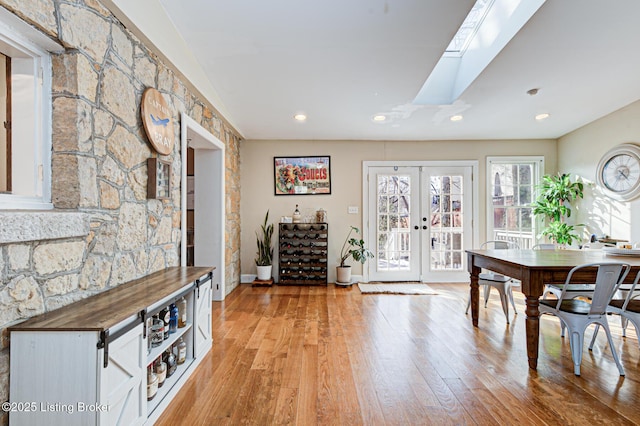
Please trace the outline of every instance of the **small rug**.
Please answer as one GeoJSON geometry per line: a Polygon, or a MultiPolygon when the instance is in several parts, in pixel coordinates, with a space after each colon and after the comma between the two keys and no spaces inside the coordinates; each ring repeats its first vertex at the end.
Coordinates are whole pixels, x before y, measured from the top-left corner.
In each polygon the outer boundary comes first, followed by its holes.
{"type": "Polygon", "coordinates": [[[413,295],[437,295],[438,293],[433,290],[427,284],[416,282],[383,283],[360,283],[359,281],[358,286],[361,292],[362,293],[373,294],[375,293],[413,295]]]}

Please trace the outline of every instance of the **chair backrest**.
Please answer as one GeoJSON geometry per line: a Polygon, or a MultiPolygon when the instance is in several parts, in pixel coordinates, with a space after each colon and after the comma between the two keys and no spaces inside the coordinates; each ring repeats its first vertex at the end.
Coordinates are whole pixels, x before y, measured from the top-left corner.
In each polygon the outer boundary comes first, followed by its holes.
{"type": "Polygon", "coordinates": [[[480,247],[482,249],[518,249],[520,248],[518,244],[514,242],[502,240],[491,240],[483,243],[480,247]]]}
{"type": "Polygon", "coordinates": [[[630,265],[625,263],[602,262],[600,263],[592,263],[579,265],[573,268],[569,273],[567,277],[560,297],[558,301],[558,309],[565,294],[574,274],[582,269],[598,267],[594,291],[591,303],[590,315],[601,315],[605,313],[608,305],[621,283],[624,281],[630,269],[630,265]]]}
{"type": "Polygon", "coordinates": [[[635,294],[637,285],[640,280],[640,271],[639,271],[636,276],[630,289],[625,299],[625,301],[622,307],[623,312],[627,309],[627,306],[631,300],[638,296],[639,295],[635,294]]]}
{"type": "Polygon", "coordinates": [[[537,250],[555,250],[556,246],[555,244],[551,243],[542,243],[538,244],[534,244],[536,245],[532,246],[532,249],[537,250]]]}
{"type": "Polygon", "coordinates": [[[614,244],[610,244],[598,242],[589,242],[582,245],[582,249],[600,250],[604,247],[615,247],[615,245],[614,244]]]}

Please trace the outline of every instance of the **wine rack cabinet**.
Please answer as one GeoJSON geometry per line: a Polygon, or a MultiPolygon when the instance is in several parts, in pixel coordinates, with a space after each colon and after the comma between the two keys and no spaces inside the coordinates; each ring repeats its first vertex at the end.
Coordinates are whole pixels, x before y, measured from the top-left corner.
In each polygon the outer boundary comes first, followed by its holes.
{"type": "Polygon", "coordinates": [[[278,284],[285,285],[327,285],[328,223],[279,223],[279,279],[278,284]]]}

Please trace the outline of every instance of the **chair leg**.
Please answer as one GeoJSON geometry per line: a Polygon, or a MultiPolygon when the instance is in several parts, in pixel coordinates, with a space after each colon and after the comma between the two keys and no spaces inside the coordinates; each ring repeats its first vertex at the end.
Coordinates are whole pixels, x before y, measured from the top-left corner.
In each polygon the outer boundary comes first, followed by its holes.
{"type": "Polygon", "coordinates": [[[490,295],[491,287],[490,285],[484,285],[484,300],[485,304],[484,305],[486,309],[488,302],[488,300],[490,295]]]}
{"type": "Polygon", "coordinates": [[[465,315],[467,315],[471,305],[471,298],[469,295],[468,301],[465,312],[465,315]]]}
{"type": "Polygon", "coordinates": [[[628,324],[628,320],[623,316],[621,315],[620,319],[621,318],[622,336],[625,337],[626,337],[626,329],[628,324]]]}
{"type": "Polygon", "coordinates": [[[574,363],[574,373],[576,376],[580,376],[580,368],[582,359],[584,332],[580,333],[581,332],[571,329],[569,330],[570,338],[570,346],[572,354],[572,359],[574,363]]]}
{"type": "Polygon", "coordinates": [[[597,335],[600,327],[600,324],[596,324],[595,327],[592,339],[591,340],[589,347],[589,350],[593,350],[592,349],[596,340],[597,335]]]}
{"type": "Polygon", "coordinates": [[[625,376],[625,373],[618,356],[614,346],[613,341],[607,321],[605,317],[605,319],[602,324],[602,325],[605,330],[609,344],[612,354],[618,368],[619,372],[621,376],[625,376]]]}
{"type": "Polygon", "coordinates": [[[500,291],[499,293],[502,306],[504,314],[505,314],[506,322],[508,324],[510,323],[509,318],[509,312],[508,297],[505,291],[500,291]]]}
{"type": "Polygon", "coordinates": [[[512,288],[511,284],[509,284],[507,291],[508,292],[508,296],[514,311],[514,314],[517,314],[516,306],[514,300],[512,288]]]}

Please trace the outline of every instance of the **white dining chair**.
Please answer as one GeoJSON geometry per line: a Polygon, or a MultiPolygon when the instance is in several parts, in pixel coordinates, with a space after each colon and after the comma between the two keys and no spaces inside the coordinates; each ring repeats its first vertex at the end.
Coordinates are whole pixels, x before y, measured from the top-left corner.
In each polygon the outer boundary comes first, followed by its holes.
{"type": "Polygon", "coordinates": [[[609,303],[629,271],[631,265],[623,263],[600,262],[580,265],[573,268],[568,274],[560,296],[557,300],[553,299],[545,299],[540,301],[539,310],[541,314],[549,314],[557,316],[569,332],[569,338],[575,375],[579,377],[584,343],[584,335],[586,328],[592,324],[600,325],[605,329],[612,354],[621,376],[626,375],[614,347],[607,319],[607,310],[609,303]],[[572,282],[572,276],[580,269],[597,267],[597,273],[593,295],[591,302],[574,298],[566,292],[572,282]]]}
{"type": "MultiPolygon", "coordinates": [[[[640,277],[640,270],[631,285],[621,285],[617,293],[609,303],[607,310],[610,313],[621,315],[622,333],[623,337],[626,337],[626,329],[629,321],[634,325],[636,331],[636,335],[639,336],[638,342],[640,346],[640,301],[638,298],[640,294],[637,288],[640,277]],[[622,297],[617,298],[618,295],[622,297]]],[[[599,328],[597,325],[588,349],[592,349],[596,339],[599,328]]]]}
{"type": "MultiPolygon", "coordinates": [[[[509,316],[509,304],[510,302],[516,315],[517,313],[516,306],[514,301],[512,288],[514,283],[513,278],[500,274],[495,273],[491,271],[484,271],[479,274],[478,286],[483,286],[484,298],[484,306],[487,307],[488,301],[490,294],[491,288],[495,288],[499,294],[504,314],[508,325],[510,323],[509,316]]],[[[483,242],[479,249],[519,249],[518,244],[510,241],[494,240],[483,242]]],[[[465,313],[467,315],[471,304],[471,298],[469,297],[465,313]]]]}

